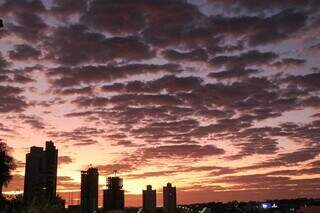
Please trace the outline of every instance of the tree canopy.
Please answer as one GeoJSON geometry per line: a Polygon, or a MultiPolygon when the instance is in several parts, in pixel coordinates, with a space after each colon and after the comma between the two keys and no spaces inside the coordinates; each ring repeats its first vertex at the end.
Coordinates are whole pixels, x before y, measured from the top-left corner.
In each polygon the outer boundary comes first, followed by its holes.
{"type": "Polygon", "coordinates": [[[0,197],[2,197],[2,187],[7,185],[10,181],[12,178],[12,176],[11,171],[15,169],[16,166],[14,160],[12,156],[10,155],[8,146],[3,142],[0,141],[0,197]]]}

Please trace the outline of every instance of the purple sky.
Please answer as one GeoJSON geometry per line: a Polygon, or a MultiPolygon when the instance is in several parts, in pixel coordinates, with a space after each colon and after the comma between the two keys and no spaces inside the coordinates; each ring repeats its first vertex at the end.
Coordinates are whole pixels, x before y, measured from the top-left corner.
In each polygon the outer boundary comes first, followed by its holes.
{"type": "Polygon", "coordinates": [[[124,186],[130,196],[128,205],[137,205],[140,201],[136,195],[149,183],[159,190],[169,181],[178,187],[178,201],[182,203],[220,200],[224,201],[237,199],[241,200],[298,197],[314,197],[320,193],[320,177],[319,173],[320,157],[320,72],[319,68],[320,44],[320,2],[316,0],[270,0],[266,1],[246,0],[90,0],[52,0],[48,1],[0,0],[0,13],[5,25],[0,31],[0,139],[8,144],[19,166],[14,173],[14,179],[6,190],[9,194],[23,187],[23,180],[25,155],[31,145],[42,146],[46,140],[53,140],[59,149],[60,160],[59,171],[59,192],[79,191],[80,171],[90,164],[99,168],[101,188],[105,183],[105,178],[116,169],[125,180],[124,186]]]}

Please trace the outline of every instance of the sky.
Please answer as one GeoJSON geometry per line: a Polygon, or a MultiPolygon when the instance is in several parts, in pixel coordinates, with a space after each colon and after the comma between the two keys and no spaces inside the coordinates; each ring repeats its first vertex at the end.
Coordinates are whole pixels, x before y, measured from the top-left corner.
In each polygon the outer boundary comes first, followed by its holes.
{"type": "Polygon", "coordinates": [[[4,21],[5,27],[0,30],[0,139],[9,146],[18,166],[13,173],[13,180],[4,191],[9,194],[22,192],[25,156],[31,146],[44,146],[46,140],[53,140],[59,150],[58,191],[70,203],[77,204],[80,187],[80,171],[92,166],[99,168],[100,194],[105,185],[105,178],[113,174],[114,169],[124,180],[127,206],[141,206],[141,191],[150,183],[158,192],[158,201],[160,206],[162,188],[168,181],[177,187],[177,203],[242,200],[256,200],[320,196],[320,0],[272,0],[266,1],[244,0],[150,0],[0,0],[0,16],[4,21]]]}

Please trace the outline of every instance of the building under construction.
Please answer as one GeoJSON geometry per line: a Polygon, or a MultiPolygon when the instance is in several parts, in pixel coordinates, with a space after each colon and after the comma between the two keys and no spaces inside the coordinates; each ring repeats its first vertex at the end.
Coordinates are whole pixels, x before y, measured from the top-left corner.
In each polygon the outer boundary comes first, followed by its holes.
{"type": "Polygon", "coordinates": [[[119,177],[113,176],[115,177],[108,177],[107,180],[107,189],[103,191],[103,208],[104,212],[110,211],[113,210],[123,210],[124,208],[124,190],[122,189],[123,187],[123,179],[119,177]]]}

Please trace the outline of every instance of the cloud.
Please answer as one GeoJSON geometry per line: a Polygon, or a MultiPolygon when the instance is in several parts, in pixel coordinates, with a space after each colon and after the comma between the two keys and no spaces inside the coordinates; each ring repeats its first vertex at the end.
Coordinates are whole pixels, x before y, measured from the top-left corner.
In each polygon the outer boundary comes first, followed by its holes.
{"type": "Polygon", "coordinates": [[[45,129],[47,125],[44,122],[42,118],[34,115],[27,115],[21,114],[20,116],[19,114],[19,119],[21,119],[24,123],[29,124],[32,128],[36,129],[41,130],[45,129]]]}
{"type": "Polygon", "coordinates": [[[300,8],[306,8],[317,5],[317,2],[312,0],[308,0],[304,2],[302,2],[298,0],[273,0],[266,2],[262,1],[246,0],[238,0],[240,1],[232,0],[207,0],[207,2],[215,4],[221,4],[225,6],[226,7],[231,7],[235,9],[244,9],[248,11],[249,12],[257,13],[258,12],[264,11],[281,10],[291,8],[299,9],[300,8]]]}
{"type": "Polygon", "coordinates": [[[24,60],[35,59],[33,60],[39,59],[39,58],[41,55],[41,51],[36,49],[31,46],[24,44],[20,45],[15,45],[15,50],[9,52],[9,56],[11,60],[24,60]]]}
{"type": "Polygon", "coordinates": [[[291,176],[308,175],[314,175],[319,174],[320,170],[320,168],[304,168],[306,169],[289,170],[280,170],[272,172],[269,172],[268,175],[282,175],[286,176],[290,175],[291,176]]]}
{"type": "Polygon", "coordinates": [[[0,71],[3,72],[6,70],[3,70],[9,66],[9,62],[5,59],[2,53],[0,51],[0,71]]]}
{"type": "Polygon", "coordinates": [[[59,165],[66,164],[70,164],[74,161],[73,160],[70,156],[59,156],[58,159],[58,163],[59,165]]]}
{"type": "Polygon", "coordinates": [[[61,0],[55,0],[53,5],[49,12],[53,14],[52,15],[60,17],[66,16],[74,14],[80,14],[86,10],[87,8],[87,6],[86,1],[82,0],[67,0],[69,1],[61,0]]]}
{"type": "Polygon", "coordinates": [[[112,145],[127,147],[140,147],[144,145],[140,145],[127,140],[120,140],[116,143],[112,145]]]}
{"type": "Polygon", "coordinates": [[[248,45],[252,47],[262,45],[273,44],[284,41],[288,39],[295,33],[300,32],[307,23],[308,15],[304,11],[300,11],[292,9],[286,9],[270,16],[249,16],[248,14],[237,16],[232,17],[228,17],[220,15],[216,16],[211,16],[209,20],[211,23],[210,28],[211,31],[215,31],[218,34],[230,35],[239,37],[240,36],[245,36],[244,40],[248,45]]]}
{"type": "Polygon", "coordinates": [[[81,19],[84,23],[100,30],[104,30],[116,34],[121,34],[128,33],[137,32],[143,28],[145,24],[145,16],[141,10],[141,3],[139,2],[134,3],[130,1],[121,1],[123,2],[115,1],[108,1],[106,2],[102,0],[94,0],[89,3],[89,9],[82,15],[81,19]]]}
{"type": "Polygon", "coordinates": [[[45,36],[44,34],[48,27],[41,17],[35,14],[27,12],[22,12],[20,13],[15,13],[15,20],[18,24],[8,24],[8,30],[15,35],[16,35],[27,41],[32,41],[30,42],[37,43],[42,38],[45,36]]]}
{"type": "Polygon", "coordinates": [[[287,77],[284,81],[290,83],[290,84],[294,84],[302,87],[308,90],[315,91],[319,90],[320,89],[319,82],[318,84],[320,77],[320,72],[316,72],[312,73],[304,75],[291,76],[287,77]]]}
{"type": "MultiPolygon", "coordinates": [[[[274,185],[281,183],[288,181],[289,181],[290,178],[289,177],[269,176],[262,174],[253,174],[255,175],[250,175],[232,176],[226,176],[220,179],[221,181],[223,178],[223,182],[228,183],[246,184],[249,188],[250,185],[255,185],[258,183],[262,184],[264,182],[266,184],[276,184],[274,185]]],[[[219,181],[217,180],[216,180],[217,182],[219,181]]]]}
{"type": "Polygon", "coordinates": [[[79,183],[74,181],[71,177],[67,176],[58,176],[57,179],[57,188],[58,192],[60,190],[68,189],[66,190],[79,190],[80,186],[80,184],[79,183]]]}
{"type": "Polygon", "coordinates": [[[1,123],[0,124],[0,131],[5,132],[9,132],[13,131],[13,130],[9,128],[5,125],[1,123]]]}
{"type": "Polygon", "coordinates": [[[34,82],[35,80],[31,78],[27,75],[17,73],[15,74],[14,75],[13,79],[8,79],[8,82],[12,82],[16,83],[25,84],[34,82]]]}
{"type": "Polygon", "coordinates": [[[290,35],[296,32],[304,27],[306,23],[307,19],[307,15],[303,12],[297,12],[294,10],[288,9],[281,12],[271,17],[264,20],[260,26],[260,29],[251,36],[248,41],[249,45],[253,46],[260,45],[264,45],[273,42],[275,43],[289,38],[290,35]],[[268,35],[263,38],[262,40],[263,35],[268,35]]]}
{"type": "Polygon", "coordinates": [[[19,161],[20,160],[15,160],[16,169],[19,170],[24,170],[25,168],[25,162],[19,161]]]}
{"type": "Polygon", "coordinates": [[[110,65],[102,66],[104,65],[96,66],[91,65],[80,67],[61,67],[50,69],[48,75],[52,78],[54,78],[52,83],[55,86],[65,87],[76,86],[80,83],[87,83],[109,82],[113,81],[117,79],[124,79],[131,76],[151,73],[149,74],[162,73],[177,73],[181,72],[180,66],[176,64],[165,64],[161,65],[155,64],[129,64],[127,65],[120,65],[116,66],[110,65]]]}
{"type": "MultiPolygon", "coordinates": [[[[318,120],[314,120],[309,123],[305,124],[298,124],[290,122],[284,123],[283,122],[280,126],[282,127],[282,133],[278,134],[280,135],[284,135],[292,139],[303,139],[305,143],[309,146],[311,145],[313,146],[317,146],[317,143],[319,139],[320,134],[319,136],[318,130],[320,129],[319,126],[320,121],[318,120]]],[[[312,149],[311,146],[310,149],[312,149]]],[[[317,147],[312,147],[315,148],[317,147]]]]}
{"type": "Polygon", "coordinates": [[[214,109],[210,109],[203,107],[196,111],[196,115],[208,118],[217,118],[221,119],[224,118],[228,118],[232,116],[233,114],[233,112],[231,111],[226,111],[214,109]]]}
{"type": "Polygon", "coordinates": [[[320,49],[320,43],[313,45],[309,47],[310,50],[315,51],[319,51],[320,49]]]}
{"type": "Polygon", "coordinates": [[[272,66],[279,69],[294,67],[302,67],[306,62],[307,61],[303,59],[287,58],[286,59],[282,59],[281,61],[276,62],[271,65],[272,66]]]}
{"type": "Polygon", "coordinates": [[[142,179],[150,177],[160,177],[158,176],[164,177],[176,174],[177,173],[178,173],[177,171],[167,170],[166,171],[162,171],[146,172],[138,174],[130,174],[125,176],[127,180],[128,179],[142,179]]]}
{"type": "Polygon", "coordinates": [[[318,155],[320,154],[320,151],[316,149],[318,148],[316,147],[312,147],[314,148],[304,148],[294,152],[286,154],[280,154],[278,158],[276,160],[284,163],[285,165],[286,163],[290,164],[302,162],[313,159],[318,155]]]}
{"type": "Polygon", "coordinates": [[[80,95],[78,94],[83,95],[87,94],[89,95],[93,93],[93,91],[92,87],[87,86],[89,87],[76,88],[60,89],[62,90],[57,89],[53,91],[55,94],[62,95],[80,95]]]}
{"type": "Polygon", "coordinates": [[[257,163],[253,165],[240,168],[243,170],[251,170],[265,168],[270,168],[280,166],[298,165],[300,163],[310,160],[314,159],[320,153],[317,146],[312,148],[306,148],[298,149],[297,151],[286,153],[280,154],[272,159],[264,162],[257,163]]]}
{"type": "Polygon", "coordinates": [[[119,173],[124,173],[132,171],[135,169],[134,165],[128,164],[115,163],[113,164],[97,165],[96,168],[98,168],[100,174],[106,176],[114,174],[114,171],[121,172],[119,173]]]}
{"type": "MultiPolygon", "coordinates": [[[[153,106],[155,105],[137,107],[139,106],[128,106],[124,105],[122,106],[116,106],[110,109],[101,110],[87,110],[71,113],[66,114],[67,117],[82,117],[95,120],[97,117],[103,119],[111,119],[120,125],[124,125],[128,126],[131,124],[136,124],[146,119],[150,120],[151,119],[155,119],[174,120],[178,117],[182,117],[188,115],[192,115],[194,111],[192,108],[187,107],[171,106],[165,105],[153,106]]],[[[117,133],[111,134],[111,139],[116,139],[120,138],[121,139],[125,136],[127,132],[121,131],[121,133],[117,133]]],[[[106,99],[101,99],[101,103],[96,104],[106,105],[106,99]]],[[[87,105],[89,103],[86,103],[87,108],[88,107],[93,105],[87,105]]]]}
{"type": "Polygon", "coordinates": [[[241,55],[229,56],[218,56],[210,60],[210,64],[214,65],[215,66],[224,66],[231,69],[235,68],[251,66],[258,66],[267,65],[271,62],[278,57],[277,54],[270,52],[260,52],[255,50],[247,52],[243,53],[239,54],[241,55]]]}
{"type": "Polygon", "coordinates": [[[183,100],[187,103],[191,105],[210,106],[214,105],[218,106],[231,107],[236,107],[237,103],[243,102],[244,100],[249,101],[251,97],[259,100],[262,102],[271,101],[277,98],[277,95],[273,94],[272,90],[274,90],[278,87],[266,78],[251,77],[239,82],[237,81],[229,84],[219,83],[209,83],[199,88],[197,88],[191,93],[182,93],[178,94],[178,97],[183,100]]]}
{"type": "Polygon", "coordinates": [[[235,144],[235,147],[239,147],[241,151],[235,155],[228,157],[230,159],[237,159],[256,154],[264,155],[263,154],[267,155],[274,154],[278,151],[278,143],[276,139],[267,138],[259,136],[250,136],[247,140],[239,143],[235,144]]]}
{"type": "MultiPolygon", "coordinates": [[[[142,137],[151,137],[155,139],[158,138],[164,138],[180,134],[188,133],[199,126],[199,124],[197,120],[189,119],[184,119],[186,120],[174,121],[158,122],[154,122],[141,128],[136,128],[132,129],[132,133],[137,136],[142,137]]],[[[188,141],[190,140],[185,140],[188,141]]]]}
{"type": "Polygon", "coordinates": [[[175,50],[170,49],[162,52],[162,54],[166,59],[174,61],[189,61],[187,62],[194,61],[202,61],[206,62],[208,58],[208,56],[205,50],[203,49],[196,49],[189,52],[179,52],[175,50]]]}
{"type": "Polygon", "coordinates": [[[0,113],[16,112],[20,112],[27,108],[28,104],[25,102],[23,97],[18,95],[20,93],[22,93],[22,89],[18,88],[19,87],[5,86],[1,86],[0,84],[0,94],[4,94],[0,97],[0,113]]]}
{"type": "Polygon", "coordinates": [[[23,90],[21,88],[9,86],[0,86],[1,95],[2,94],[4,94],[8,96],[11,95],[19,94],[22,93],[23,90]]]}
{"type": "Polygon", "coordinates": [[[230,69],[218,72],[213,72],[208,74],[208,77],[219,79],[228,79],[237,78],[235,79],[247,78],[252,75],[255,74],[260,73],[260,71],[256,69],[252,69],[236,68],[232,68],[234,69],[230,69]]]}
{"type": "Polygon", "coordinates": [[[320,162],[320,160],[316,160],[318,161],[314,161],[309,164],[310,165],[314,167],[315,167],[319,168],[320,162]]]}
{"type": "Polygon", "coordinates": [[[147,28],[143,31],[142,35],[145,40],[153,45],[161,47],[166,46],[181,46],[185,45],[190,47],[199,46],[202,44],[207,43],[210,38],[211,33],[203,27],[201,25],[202,20],[205,17],[202,15],[197,7],[184,1],[178,0],[170,1],[166,0],[160,2],[144,1],[142,10],[146,13],[147,21],[147,28]],[[161,28],[158,26],[162,26],[161,28]]]}
{"type": "Polygon", "coordinates": [[[152,57],[153,53],[149,46],[145,43],[137,36],[117,37],[106,38],[103,34],[95,32],[91,32],[86,26],[78,24],[76,25],[64,26],[56,28],[51,36],[46,40],[45,47],[49,51],[47,57],[49,59],[63,65],[77,65],[91,63],[105,63],[111,60],[117,60],[130,61],[148,59],[152,57]]]}
{"type": "Polygon", "coordinates": [[[203,145],[205,146],[197,145],[188,145],[180,144],[182,145],[160,146],[145,148],[140,149],[137,154],[139,153],[142,158],[146,160],[150,159],[169,158],[175,158],[186,159],[184,158],[192,159],[196,159],[213,156],[221,155],[225,153],[225,151],[213,145],[203,145]]]}
{"type": "MultiPolygon", "coordinates": [[[[15,63],[9,62],[8,62],[6,58],[3,56],[1,52],[0,53],[0,83],[4,83],[4,85],[0,85],[2,88],[12,84],[19,83],[23,84],[33,82],[34,80],[30,78],[29,72],[30,73],[32,69],[31,67],[27,68],[13,69],[12,66],[15,63]]],[[[16,91],[15,94],[21,93],[21,91],[16,91]]],[[[9,54],[12,53],[12,51],[10,51],[9,54]]]]}
{"type": "Polygon", "coordinates": [[[231,176],[226,176],[222,178],[216,179],[214,181],[218,182],[222,181],[226,183],[233,184],[230,190],[237,190],[242,189],[258,191],[262,190],[267,192],[270,185],[271,185],[275,188],[270,189],[274,192],[275,190],[288,191],[292,193],[304,192],[306,195],[310,193],[307,191],[312,191],[319,186],[319,178],[315,178],[295,179],[289,177],[283,176],[274,176],[271,174],[252,174],[254,175],[231,176]]]}
{"type": "Polygon", "coordinates": [[[23,191],[24,183],[24,176],[17,174],[15,174],[14,176],[13,174],[12,181],[2,190],[7,191],[14,191],[21,192],[23,191]]]}
{"type": "Polygon", "coordinates": [[[191,77],[177,77],[173,75],[166,75],[159,79],[147,82],[135,81],[128,82],[127,84],[122,84],[118,83],[111,85],[106,85],[102,87],[102,91],[108,92],[131,93],[158,93],[164,91],[171,93],[175,93],[183,91],[190,91],[200,86],[202,79],[195,77],[189,76],[191,77]]]}
{"type": "Polygon", "coordinates": [[[178,105],[182,102],[174,96],[168,95],[162,95],[158,94],[154,95],[132,94],[123,94],[121,95],[113,96],[109,99],[100,97],[88,98],[85,97],[74,100],[73,103],[75,103],[79,106],[84,107],[94,107],[105,106],[109,104],[113,105],[122,106],[145,106],[150,105],[169,106],[173,106],[178,105]]]}
{"type": "Polygon", "coordinates": [[[70,143],[70,141],[72,142],[74,146],[86,146],[96,144],[99,142],[95,139],[101,137],[102,137],[105,132],[104,130],[92,127],[80,127],[69,131],[47,131],[47,135],[52,138],[53,138],[59,142],[65,143],[66,142],[70,143]]]}
{"type": "Polygon", "coordinates": [[[27,11],[31,13],[40,13],[45,11],[45,8],[42,2],[42,1],[35,0],[31,1],[19,0],[5,0],[3,4],[1,5],[0,9],[1,13],[6,14],[13,13],[13,14],[21,12],[25,12],[27,11]]]}

